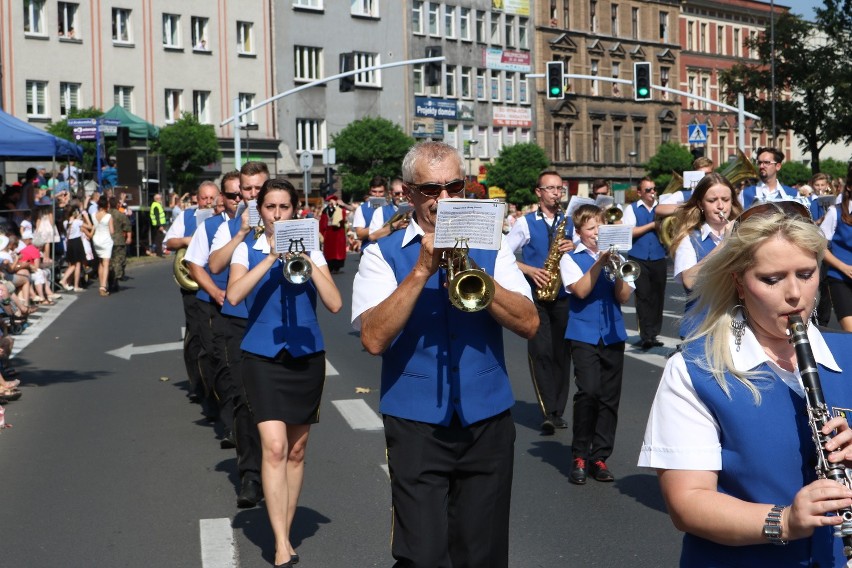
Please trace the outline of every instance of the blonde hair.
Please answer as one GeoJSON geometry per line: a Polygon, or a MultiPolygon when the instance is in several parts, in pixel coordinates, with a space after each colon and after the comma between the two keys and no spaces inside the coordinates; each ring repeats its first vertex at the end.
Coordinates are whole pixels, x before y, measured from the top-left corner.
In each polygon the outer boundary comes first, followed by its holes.
{"type": "Polygon", "coordinates": [[[708,190],[717,185],[725,185],[731,192],[731,218],[735,218],[742,213],[742,206],[737,198],[737,194],[731,183],[723,175],[713,172],[705,175],[696,186],[690,198],[675,213],[677,231],[669,249],[674,253],[682,240],[689,236],[691,232],[701,228],[706,219],[700,205],[708,190]]]}
{"type": "Polygon", "coordinates": [[[809,219],[797,216],[788,217],[779,209],[769,214],[755,214],[742,223],[725,239],[716,253],[706,258],[700,270],[692,295],[697,301],[694,313],[701,313],[704,317],[697,329],[687,338],[688,343],[706,337],[703,357],[695,361],[699,367],[711,373],[724,392],[731,396],[724,374],[729,373],[752,393],[757,405],[760,401],[760,394],[755,380],[760,378],[761,372],[737,370],[734,366],[730,350],[731,322],[735,317],[735,308],[741,304],[733,275],[740,276],[754,264],[755,251],[768,240],[776,236],[782,237],[792,245],[814,253],[818,263],[822,262],[827,243],[820,229],[809,219]]]}

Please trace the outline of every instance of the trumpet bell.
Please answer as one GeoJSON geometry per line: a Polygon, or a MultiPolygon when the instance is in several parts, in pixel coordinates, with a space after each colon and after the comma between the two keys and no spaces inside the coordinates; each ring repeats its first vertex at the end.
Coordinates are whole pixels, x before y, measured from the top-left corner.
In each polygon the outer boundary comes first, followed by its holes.
{"type": "Polygon", "coordinates": [[[199,285],[192,277],[186,264],[185,257],[187,249],[183,248],[176,252],[173,263],[173,275],[176,282],[182,289],[193,293],[199,289],[199,285]]]}
{"type": "Polygon", "coordinates": [[[621,220],[623,216],[623,211],[616,206],[612,206],[604,212],[606,224],[614,224],[621,220]]]}
{"type": "Polygon", "coordinates": [[[290,283],[299,285],[307,282],[310,278],[312,274],[312,267],[309,261],[300,254],[293,254],[286,257],[283,268],[283,274],[285,279],[290,283]]]}
{"type": "Polygon", "coordinates": [[[618,278],[628,283],[634,283],[641,273],[641,266],[634,261],[626,261],[619,266],[617,273],[618,278]]]}
{"type": "Polygon", "coordinates": [[[461,311],[474,312],[484,309],[491,303],[495,290],[493,280],[483,270],[476,268],[471,268],[458,273],[448,282],[448,288],[451,303],[461,311]]]}

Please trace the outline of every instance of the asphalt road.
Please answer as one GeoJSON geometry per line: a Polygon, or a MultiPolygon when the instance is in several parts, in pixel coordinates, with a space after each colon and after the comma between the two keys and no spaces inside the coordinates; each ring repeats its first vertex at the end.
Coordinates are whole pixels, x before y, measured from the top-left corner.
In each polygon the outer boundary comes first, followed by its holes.
{"type": "MultiPolygon", "coordinates": [[[[0,477],[4,485],[0,567],[152,567],[257,568],[271,565],[273,541],[264,507],[240,511],[234,506],[237,480],[234,452],[219,448],[217,427],[208,425],[185,396],[187,385],[179,344],[183,322],[179,293],[172,279],[170,261],[133,266],[125,290],[101,299],[94,288],[76,296],[67,295],[19,338],[16,365],[23,377],[23,399],[6,405],[6,418],[15,428],[0,432],[0,477]]],[[[510,550],[512,567],[659,567],[676,565],[681,540],[665,512],[655,475],[635,466],[649,408],[669,346],[642,353],[628,347],[616,448],[609,463],[617,478],[616,483],[573,486],[567,480],[570,464],[570,431],[544,436],[538,431],[541,418],[529,379],[525,341],[506,333],[506,354],[517,402],[513,410],[517,433],[510,550]]],[[[349,299],[358,257],[350,256],[343,273],[335,278],[346,302],[341,314],[320,313],[330,363],[319,424],[312,429],[305,484],[292,537],[306,567],[390,566],[390,497],[382,431],[375,428],[380,360],[365,353],[349,324],[349,299]]],[[[670,281],[664,341],[674,347],[682,292],[670,281]]],[[[635,330],[635,317],[627,307],[627,326],[635,330]]]]}

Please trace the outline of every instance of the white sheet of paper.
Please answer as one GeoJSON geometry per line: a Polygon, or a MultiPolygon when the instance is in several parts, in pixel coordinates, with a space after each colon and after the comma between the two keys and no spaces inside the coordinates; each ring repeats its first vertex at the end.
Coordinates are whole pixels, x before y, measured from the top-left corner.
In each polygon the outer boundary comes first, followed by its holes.
{"type": "Polygon", "coordinates": [[[632,249],[632,231],[633,227],[628,225],[600,225],[598,235],[598,250],[603,251],[608,250],[612,245],[616,246],[619,252],[623,253],[632,249]]]}
{"type": "Polygon", "coordinates": [[[406,215],[411,212],[414,208],[412,204],[407,202],[400,202],[397,209],[397,213],[402,213],[400,214],[406,215]]]}
{"type": "Polygon", "coordinates": [[[683,171],[683,189],[688,190],[693,190],[697,184],[706,174],[706,173],[700,170],[694,171],[683,171]]]}
{"type": "Polygon", "coordinates": [[[615,201],[612,196],[601,195],[596,197],[595,201],[595,205],[604,211],[610,208],[614,205],[615,201]]]}
{"type": "Polygon", "coordinates": [[[455,246],[458,238],[466,238],[469,249],[499,250],[501,245],[503,220],[505,216],[505,203],[498,200],[467,199],[461,198],[448,198],[438,202],[434,247],[439,248],[451,248],[455,246]]]}
{"type": "Polygon", "coordinates": [[[251,227],[255,227],[260,225],[261,223],[259,212],[257,208],[257,204],[256,200],[251,200],[247,202],[247,206],[249,211],[248,216],[248,222],[251,227]]]}
{"type": "Polygon", "coordinates": [[[375,209],[380,208],[387,204],[387,200],[383,197],[370,197],[368,200],[370,207],[375,209]]]}
{"type": "Polygon", "coordinates": [[[197,209],[195,215],[197,224],[201,224],[207,219],[208,219],[212,216],[214,212],[213,208],[207,208],[203,209],[197,209]]]}
{"type": "Polygon", "coordinates": [[[583,205],[595,205],[596,201],[590,198],[573,195],[570,200],[567,207],[566,214],[568,217],[572,217],[575,210],[579,207],[583,205]]]}
{"type": "Polygon", "coordinates": [[[317,218],[309,218],[307,219],[301,219],[280,221],[276,221],[273,228],[274,232],[275,250],[280,253],[290,252],[291,242],[294,246],[293,251],[301,251],[300,240],[305,252],[315,251],[320,250],[319,239],[319,224],[317,218]]]}

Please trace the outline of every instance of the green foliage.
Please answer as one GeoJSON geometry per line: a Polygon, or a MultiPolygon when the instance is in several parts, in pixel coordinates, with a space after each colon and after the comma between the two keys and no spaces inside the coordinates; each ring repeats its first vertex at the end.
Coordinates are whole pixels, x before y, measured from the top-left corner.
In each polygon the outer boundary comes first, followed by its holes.
{"type": "Polygon", "coordinates": [[[812,175],[811,169],[802,162],[790,161],[785,161],[778,173],[778,180],[785,185],[790,186],[798,184],[808,183],[812,175]]]}
{"type": "MultiPolygon", "coordinates": [[[[66,119],[48,123],[46,131],[51,134],[82,146],[84,152],[82,164],[80,164],[81,169],[90,171],[94,170],[95,166],[97,146],[94,140],[88,141],[84,140],[80,141],[75,140],[72,129],[68,124],[67,118],[74,119],[79,118],[96,118],[103,115],[104,111],[94,107],[90,107],[82,109],[71,109],[66,119]]],[[[107,156],[113,155],[115,148],[115,138],[105,140],[107,156]]]]}
{"type": "Polygon", "coordinates": [[[212,125],[201,124],[193,114],[187,112],[183,114],[179,120],[161,129],[160,134],[156,147],[166,160],[169,179],[173,182],[179,194],[196,189],[203,166],[218,161],[222,157],[215,131],[212,125]]]}
{"type": "Polygon", "coordinates": [[[363,200],[368,190],[370,179],[378,174],[388,179],[401,175],[401,166],[404,156],[415,142],[413,138],[406,135],[400,126],[386,119],[377,117],[366,117],[348,125],[338,133],[332,136],[331,146],[335,148],[344,199],[349,200],[363,200]]]}
{"type": "Polygon", "coordinates": [[[843,161],[837,160],[829,157],[828,159],[822,160],[820,164],[820,171],[831,176],[834,180],[835,178],[846,179],[848,168],[848,163],[843,161]]]}
{"type": "Polygon", "coordinates": [[[676,172],[681,175],[683,171],[688,171],[692,169],[693,156],[686,147],[674,141],[670,141],[659,146],[656,154],[652,156],[644,166],[646,174],[654,180],[658,189],[658,193],[662,193],[672,179],[672,172],[676,172]]]}
{"type": "Polygon", "coordinates": [[[510,146],[504,147],[494,162],[486,166],[487,170],[487,185],[503,188],[506,192],[506,201],[521,206],[537,202],[538,198],[535,194],[534,189],[540,172],[550,168],[550,163],[543,149],[534,143],[521,143],[510,146]]]}

